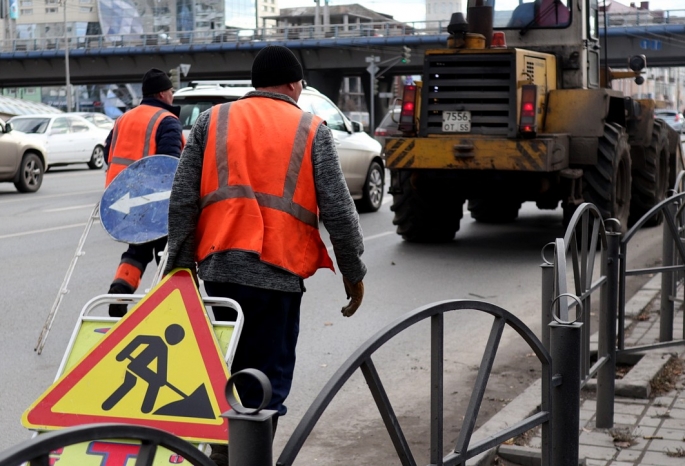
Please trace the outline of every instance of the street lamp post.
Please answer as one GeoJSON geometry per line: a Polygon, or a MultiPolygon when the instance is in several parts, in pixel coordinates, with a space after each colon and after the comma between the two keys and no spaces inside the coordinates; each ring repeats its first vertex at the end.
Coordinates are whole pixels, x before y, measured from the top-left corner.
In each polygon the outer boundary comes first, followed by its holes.
{"type": "Polygon", "coordinates": [[[69,47],[67,31],[67,0],[62,0],[63,13],[64,33],[65,59],[65,64],[66,86],[65,92],[66,94],[66,106],[67,112],[71,112],[73,107],[72,102],[72,96],[70,79],[69,56],[69,47]]]}

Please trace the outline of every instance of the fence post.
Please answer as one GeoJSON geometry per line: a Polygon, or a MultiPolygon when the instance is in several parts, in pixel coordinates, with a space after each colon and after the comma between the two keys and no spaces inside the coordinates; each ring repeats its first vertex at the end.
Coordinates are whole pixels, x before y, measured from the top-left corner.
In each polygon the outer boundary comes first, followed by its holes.
{"type": "Polygon", "coordinates": [[[568,323],[552,322],[550,326],[550,341],[553,372],[552,405],[552,466],[578,466],[579,450],[580,366],[582,330],[583,324],[579,322],[568,323]]]}
{"type": "Polygon", "coordinates": [[[616,331],[618,308],[619,270],[619,249],[621,234],[614,232],[607,232],[607,249],[605,269],[606,284],[602,289],[602,300],[600,304],[598,358],[606,356],[608,359],[598,372],[597,382],[596,428],[612,428],[614,421],[614,405],[616,358],[616,331]]]}
{"type": "Polygon", "coordinates": [[[550,352],[550,333],[549,324],[553,321],[552,314],[552,306],[554,291],[554,265],[547,262],[544,262],[541,266],[542,277],[541,290],[541,342],[546,349],[550,352]]]}
{"type": "MultiPolygon", "coordinates": [[[[660,318],[660,331],[659,342],[673,341],[673,324],[675,287],[674,272],[670,271],[663,271],[661,278],[661,295],[660,318]]],[[[663,221],[662,266],[666,267],[674,264],[674,239],[669,226],[670,221],[663,221]]],[[[674,224],[678,223],[675,219],[676,208],[675,204],[669,202],[665,207],[664,215],[674,219],[674,224]]]]}
{"type": "Polygon", "coordinates": [[[272,389],[269,379],[261,371],[254,369],[245,369],[232,375],[226,383],[225,394],[231,410],[221,415],[228,418],[230,439],[229,458],[229,464],[243,466],[273,466],[272,444],[273,440],[273,419],[278,411],[262,409],[271,401],[272,389]],[[258,408],[246,408],[235,398],[234,387],[235,381],[251,377],[256,379],[258,383],[252,385],[261,385],[263,396],[262,402],[258,408]]]}

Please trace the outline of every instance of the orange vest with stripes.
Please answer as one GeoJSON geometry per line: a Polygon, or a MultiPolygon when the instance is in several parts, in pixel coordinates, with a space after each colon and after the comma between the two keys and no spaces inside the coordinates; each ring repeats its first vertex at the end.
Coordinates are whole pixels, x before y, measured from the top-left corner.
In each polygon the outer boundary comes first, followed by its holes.
{"type": "MultiPolygon", "coordinates": [[[[115,177],[128,166],[145,156],[157,154],[156,137],[157,130],[163,118],[171,116],[177,118],[174,114],[164,109],[148,105],[140,105],[118,118],[113,129],[109,155],[109,164],[106,177],[106,186],[108,186],[115,177]]],[[[182,149],[186,142],[183,137],[182,142],[182,149]]]]}
{"type": "Polygon", "coordinates": [[[312,276],[318,268],[334,268],[318,230],[318,213],[311,151],[315,135],[323,120],[284,101],[259,97],[252,97],[231,103],[214,106],[211,111],[203,162],[201,185],[201,211],[196,232],[196,258],[198,262],[215,253],[230,250],[250,251],[258,254],[261,261],[286,270],[302,278],[312,276]]]}

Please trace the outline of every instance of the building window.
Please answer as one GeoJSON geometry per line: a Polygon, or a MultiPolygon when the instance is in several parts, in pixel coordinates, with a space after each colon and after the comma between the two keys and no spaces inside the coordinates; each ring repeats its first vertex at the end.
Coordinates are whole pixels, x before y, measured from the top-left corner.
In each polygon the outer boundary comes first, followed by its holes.
{"type": "Polygon", "coordinates": [[[92,0],[79,0],[79,3],[84,4],[91,4],[92,2],[92,0]]]}
{"type": "Polygon", "coordinates": [[[270,11],[273,13],[275,13],[275,8],[274,7],[270,7],[270,11]]]}
{"type": "Polygon", "coordinates": [[[45,0],[45,3],[48,4],[58,4],[59,2],[59,0],[45,0]]]}
{"type": "Polygon", "coordinates": [[[30,9],[20,9],[20,14],[23,15],[32,15],[33,13],[33,9],[29,8],[30,9]]]}
{"type": "Polygon", "coordinates": [[[431,7],[430,3],[427,3],[426,6],[426,14],[430,14],[430,7],[431,7]]]}
{"type": "Polygon", "coordinates": [[[24,0],[21,2],[21,6],[26,7],[28,7],[32,6],[32,0],[24,0]]]}
{"type": "Polygon", "coordinates": [[[268,7],[265,5],[263,5],[262,8],[264,12],[268,12],[268,7]]]}
{"type": "Polygon", "coordinates": [[[56,13],[58,12],[58,8],[45,8],[45,12],[48,13],[56,13]]]}
{"type": "Polygon", "coordinates": [[[92,12],[92,7],[80,7],[79,10],[82,13],[88,13],[92,12]]]}

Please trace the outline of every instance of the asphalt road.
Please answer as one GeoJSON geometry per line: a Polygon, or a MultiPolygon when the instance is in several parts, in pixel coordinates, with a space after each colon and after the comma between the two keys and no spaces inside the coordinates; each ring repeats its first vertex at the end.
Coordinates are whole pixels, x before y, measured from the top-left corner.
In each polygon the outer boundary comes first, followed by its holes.
{"type": "MultiPolygon", "coordinates": [[[[345,298],[341,275],[322,270],[306,281],[295,382],[288,402],[289,414],[281,420],[274,448],[278,453],[313,399],[343,361],[368,338],[396,318],[422,305],[448,299],[474,299],[490,301],[511,311],[538,331],[540,310],[540,249],[563,234],[560,211],[538,211],[533,204],[525,204],[518,221],[508,225],[479,225],[466,214],[456,240],[446,245],[420,245],[405,243],[395,234],[387,194],[385,203],[380,212],[360,215],[366,241],[365,261],[369,271],[365,281],[366,295],[361,309],[350,319],[339,314],[345,298]]],[[[53,170],[46,175],[41,190],[34,194],[18,194],[12,184],[0,184],[0,253],[2,269],[0,284],[0,354],[0,450],[30,437],[30,433],[20,425],[21,414],[52,382],[81,307],[91,298],[107,290],[125,246],[110,239],[98,224],[93,228],[85,244],[86,255],[80,258],[42,356],[33,352],[36,342],[92,209],[102,194],[104,172],[85,169],[85,165],[53,170]]],[[[398,464],[362,377],[356,374],[335,400],[303,450],[299,464],[398,464]]],[[[374,361],[419,462],[427,462],[429,419],[429,326],[420,323],[380,350],[374,361]]],[[[492,319],[474,312],[454,312],[446,318],[445,351],[446,439],[448,446],[456,437],[475,372],[480,362],[492,319]]],[[[537,376],[535,364],[519,337],[505,330],[487,398],[490,415],[527,386],[537,376]]],[[[634,264],[651,264],[658,259],[660,228],[641,231],[631,252],[634,264]]],[[[146,287],[152,274],[151,268],[143,279],[146,287]]]]}

